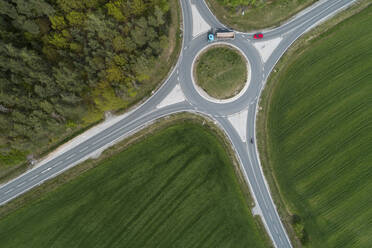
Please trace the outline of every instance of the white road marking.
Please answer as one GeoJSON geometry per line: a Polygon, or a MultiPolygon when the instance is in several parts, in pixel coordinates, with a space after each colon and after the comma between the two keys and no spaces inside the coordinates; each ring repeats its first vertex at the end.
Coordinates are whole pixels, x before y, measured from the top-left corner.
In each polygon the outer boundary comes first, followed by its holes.
{"type": "Polygon", "coordinates": [[[75,153],[71,155],[66,158],[66,160],[67,160],[75,156],[76,154],[75,153]]]}
{"type": "Polygon", "coordinates": [[[52,169],[50,168],[48,168],[43,171],[40,173],[44,173],[52,169]]]}
{"type": "MultiPolygon", "coordinates": [[[[110,134],[107,135],[97,140],[92,143],[94,145],[101,141],[102,140],[108,137],[110,134]]],[[[120,130],[119,128],[118,130],[120,130]]],[[[116,132],[115,130],[114,132],[116,132]]]]}
{"type": "MultiPolygon", "coordinates": [[[[194,38],[203,33],[208,31],[211,27],[210,26],[205,20],[202,16],[198,9],[196,5],[191,3],[192,24],[192,32],[193,38],[194,38]]],[[[192,2],[191,0],[190,2],[192,2]]]]}
{"type": "Polygon", "coordinates": [[[37,177],[39,176],[37,175],[36,175],[32,177],[28,180],[31,181],[37,177]]]}
{"type": "Polygon", "coordinates": [[[25,181],[21,183],[16,186],[16,187],[20,187],[26,183],[26,181],[25,181]]]}
{"type": "Polygon", "coordinates": [[[56,167],[64,161],[60,161],[55,164],[56,165],[51,166],[51,168],[55,168],[56,167]]]}
{"type": "Polygon", "coordinates": [[[14,188],[12,188],[8,190],[4,193],[6,194],[14,190],[14,188]]]}
{"type": "Polygon", "coordinates": [[[88,149],[90,147],[88,146],[87,146],[83,148],[79,151],[82,152],[88,149]]]}
{"type": "Polygon", "coordinates": [[[246,142],[247,129],[247,125],[248,109],[243,109],[242,111],[233,114],[228,117],[228,120],[236,131],[240,137],[243,142],[246,142]]]}
{"type": "Polygon", "coordinates": [[[282,39],[283,38],[278,37],[273,39],[262,41],[258,41],[253,44],[259,53],[263,62],[265,63],[271,55],[273,52],[278,46],[282,39]]]}
{"type": "Polygon", "coordinates": [[[278,235],[279,240],[283,243],[283,241],[280,235],[278,235]]]}
{"type": "MultiPolygon", "coordinates": [[[[174,104],[185,101],[186,99],[186,98],[179,83],[176,84],[176,85],[168,94],[156,107],[157,109],[174,104]]],[[[179,81],[179,76],[178,79],[179,81]]]]}

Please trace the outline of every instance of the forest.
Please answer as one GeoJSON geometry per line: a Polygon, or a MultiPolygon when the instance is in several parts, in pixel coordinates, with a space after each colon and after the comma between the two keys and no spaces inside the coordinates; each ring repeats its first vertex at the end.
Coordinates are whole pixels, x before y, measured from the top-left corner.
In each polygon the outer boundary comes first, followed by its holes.
{"type": "Polygon", "coordinates": [[[43,147],[54,143],[65,133],[93,122],[97,117],[91,118],[93,112],[102,118],[104,110],[116,110],[128,106],[150,79],[150,71],[169,42],[170,5],[168,0],[1,0],[0,5],[0,170],[24,162],[26,157],[41,151],[43,147]]]}

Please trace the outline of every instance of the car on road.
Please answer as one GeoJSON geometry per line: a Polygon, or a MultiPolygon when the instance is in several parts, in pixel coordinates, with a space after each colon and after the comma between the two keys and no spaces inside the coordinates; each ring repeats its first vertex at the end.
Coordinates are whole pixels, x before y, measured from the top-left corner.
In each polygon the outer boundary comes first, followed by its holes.
{"type": "Polygon", "coordinates": [[[257,33],[253,35],[253,38],[256,39],[262,39],[263,38],[263,34],[261,33],[257,33]]]}

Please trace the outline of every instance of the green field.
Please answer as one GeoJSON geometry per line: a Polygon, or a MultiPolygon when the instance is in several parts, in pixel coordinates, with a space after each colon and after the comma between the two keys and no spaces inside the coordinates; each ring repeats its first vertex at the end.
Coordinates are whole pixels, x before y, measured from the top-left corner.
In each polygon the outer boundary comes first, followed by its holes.
{"type": "Polygon", "coordinates": [[[293,52],[288,62],[268,82],[269,88],[264,90],[264,124],[258,127],[264,142],[261,148],[264,159],[268,161],[265,170],[273,174],[283,200],[290,213],[298,216],[294,229],[308,247],[347,247],[370,248],[372,243],[372,73],[372,5],[337,25],[313,40],[305,47],[293,52]]]}
{"type": "Polygon", "coordinates": [[[276,26],[277,26],[289,19],[293,15],[317,1],[318,0],[276,0],[272,1],[266,0],[206,0],[213,13],[215,14],[220,21],[237,30],[244,31],[249,31],[276,26]]]}
{"type": "Polygon", "coordinates": [[[0,246],[9,248],[14,247],[70,247],[131,247],[193,247],[268,247],[267,241],[258,224],[251,214],[250,204],[246,197],[247,189],[239,183],[229,156],[219,138],[206,127],[190,122],[184,122],[161,130],[154,135],[132,145],[127,149],[104,160],[101,164],[68,183],[47,194],[43,198],[0,218],[0,246]]]}
{"type": "Polygon", "coordinates": [[[197,60],[195,68],[196,82],[204,91],[214,98],[223,99],[229,98],[239,93],[246,83],[247,77],[247,67],[246,62],[242,55],[236,50],[226,46],[214,46],[201,54],[197,60]]]}

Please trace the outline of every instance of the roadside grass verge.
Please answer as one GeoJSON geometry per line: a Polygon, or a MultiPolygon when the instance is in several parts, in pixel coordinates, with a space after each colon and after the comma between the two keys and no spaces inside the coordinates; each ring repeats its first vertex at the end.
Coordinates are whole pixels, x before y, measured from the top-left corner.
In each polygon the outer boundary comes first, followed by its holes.
{"type": "Polygon", "coordinates": [[[256,3],[251,3],[247,6],[242,5],[237,7],[229,7],[233,1],[219,0],[206,0],[207,3],[211,10],[222,23],[236,30],[248,32],[249,31],[272,27],[279,26],[297,13],[316,2],[318,0],[304,0],[300,1],[296,0],[285,0],[265,1],[267,0],[253,1],[256,3]]]}
{"type": "Polygon", "coordinates": [[[197,59],[195,63],[194,73],[196,82],[208,95],[218,99],[226,99],[232,97],[240,92],[244,86],[247,80],[247,64],[244,57],[240,53],[239,51],[228,46],[220,45],[216,45],[202,52],[197,59]]]}
{"type": "MultiPolygon", "coordinates": [[[[140,104],[150,96],[153,91],[160,87],[176,63],[179,55],[182,43],[182,33],[180,27],[182,20],[180,5],[178,0],[169,0],[170,10],[170,23],[166,46],[163,50],[156,63],[149,73],[149,79],[144,81],[140,88],[138,88],[129,101],[124,101],[115,96],[112,87],[102,87],[95,92],[97,96],[96,101],[96,108],[92,108],[82,114],[82,123],[67,123],[66,126],[68,126],[66,130],[55,135],[47,144],[32,148],[32,150],[22,151],[13,150],[12,156],[2,157],[0,154],[0,183],[3,183],[23,173],[30,168],[30,164],[26,160],[26,156],[32,152],[35,159],[39,159],[69,140],[75,137],[97,124],[103,121],[105,111],[110,111],[116,114],[121,114],[140,104]],[[8,163],[2,162],[7,161],[8,163]]],[[[86,103],[87,106],[92,104],[86,103]]]]}
{"type": "Polygon", "coordinates": [[[104,152],[99,159],[84,162],[0,208],[0,243],[6,247],[198,247],[270,247],[270,242],[259,221],[250,214],[252,204],[247,187],[238,171],[235,156],[230,149],[225,149],[229,142],[220,138],[224,136],[212,123],[198,116],[186,114],[182,114],[166,118],[146,128],[135,135],[104,152]]]}
{"type": "Polygon", "coordinates": [[[371,27],[372,14],[371,1],[363,1],[313,30],[297,41],[278,63],[261,96],[257,125],[258,144],[262,165],[280,215],[290,235],[295,247],[301,247],[300,240],[308,247],[369,247],[372,241],[372,229],[370,223],[372,216],[371,206],[372,182],[370,178],[372,174],[372,97],[371,50],[372,46],[371,27]]]}

